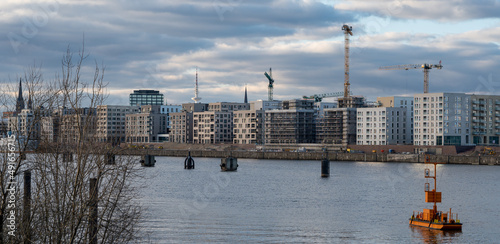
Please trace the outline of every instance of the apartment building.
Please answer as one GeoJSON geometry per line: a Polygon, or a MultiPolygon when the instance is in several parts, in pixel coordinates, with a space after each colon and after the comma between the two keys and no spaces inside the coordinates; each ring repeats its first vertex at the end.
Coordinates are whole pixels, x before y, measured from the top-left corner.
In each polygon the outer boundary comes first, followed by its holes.
{"type": "Polygon", "coordinates": [[[408,122],[408,111],[406,108],[392,107],[380,107],[376,108],[357,108],[357,122],[356,145],[388,145],[411,144],[411,129],[408,122]]]}
{"type": "Polygon", "coordinates": [[[471,119],[471,96],[463,93],[425,93],[421,94],[415,94],[414,99],[414,145],[469,145],[473,142],[470,137],[471,119]]]}
{"type": "Polygon", "coordinates": [[[471,129],[472,143],[478,145],[499,146],[500,126],[500,96],[496,95],[471,95],[471,129]]]}
{"type": "Polygon", "coordinates": [[[96,139],[97,122],[96,109],[92,108],[83,108],[64,114],[59,118],[61,118],[60,122],[59,141],[62,143],[69,145],[81,143],[94,143],[96,139]]]}
{"type": "Polygon", "coordinates": [[[254,101],[250,102],[250,110],[266,110],[281,109],[282,107],[281,103],[283,102],[278,100],[269,101],[257,100],[259,101],[254,101]]]}
{"type": "Polygon", "coordinates": [[[116,144],[118,144],[126,141],[126,115],[131,114],[137,113],[141,110],[139,106],[133,106],[111,105],[101,105],[97,107],[97,140],[100,142],[106,142],[116,144]]]}
{"type": "Polygon", "coordinates": [[[4,112],[4,118],[3,116],[1,120],[0,121],[0,137],[5,137],[7,135],[8,127],[8,119],[9,118],[5,117],[5,113],[7,112],[4,112]]]}
{"type": "Polygon", "coordinates": [[[264,126],[264,116],[265,114],[263,110],[244,110],[240,111],[233,111],[233,134],[234,136],[233,143],[238,144],[263,144],[264,140],[264,134],[265,134],[263,130],[264,126]]]}
{"type": "Polygon", "coordinates": [[[126,114],[126,142],[133,143],[139,143],[160,142],[159,134],[167,134],[167,115],[161,113],[161,105],[144,105],[140,107],[140,112],[135,114],[126,114]]]}
{"type": "Polygon", "coordinates": [[[60,117],[58,116],[49,116],[47,117],[42,117],[40,121],[40,139],[45,142],[48,142],[53,143],[58,141],[60,121],[60,117]]]}
{"type": "Polygon", "coordinates": [[[193,112],[181,111],[183,112],[170,113],[170,124],[171,126],[169,135],[169,139],[171,142],[182,143],[193,143],[193,112]]]}
{"type": "Polygon", "coordinates": [[[184,103],[186,104],[182,104],[182,110],[180,111],[193,112],[199,112],[208,111],[208,108],[209,104],[203,103],[184,103]]]}
{"type": "Polygon", "coordinates": [[[218,102],[216,103],[209,103],[208,107],[208,111],[227,112],[237,111],[242,110],[248,110],[250,109],[250,105],[247,103],[238,103],[222,102],[218,102]]]}
{"type": "Polygon", "coordinates": [[[414,107],[413,105],[414,101],[414,97],[412,96],[393,96],[389,97],[378,97],[377,100],[378,106],[383,107],[393,107],[406,108],[407,122],[408,123],[406,127],[411,129],[410,130],[410,140],[407,144],[413,144],[413,133],[414,107]]]}
{"type": "Polygon", "coordinates": [[[162,105],[161,108],[161,113],[167,115],[167,133],[170,134],[171,128],[171,113],[177,113],[182,111],[182,105],[162,105]]]}
{"type": "Polygon", "coordinates": [[[205,111],[207,112],[193,112],[193,143],[202,144],[225,143],[233,143],[233,112],[205,111]]]}

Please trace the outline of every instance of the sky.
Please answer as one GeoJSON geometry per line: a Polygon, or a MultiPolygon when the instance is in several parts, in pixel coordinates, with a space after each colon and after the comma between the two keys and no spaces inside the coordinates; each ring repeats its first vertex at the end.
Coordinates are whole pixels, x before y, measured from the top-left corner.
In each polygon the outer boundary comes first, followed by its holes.
{"type": "Polygon", "coordinates": [[[323,1],[301,0],[186,0],[182,1],[158,0],[123,0],[105,1],[47,0],[43,1],[17,0],[1,0],[0,5],[0,84],[14,84],[29,66],[40,65],[46,82],[61,73],[61,60],[68,47],[76,54],[84,42],[89,55],[83,69],[85,79],[91,79],[96,64],[105,66],[104,80],[108,83],[106,105],[127,105],[129,93],[138,89],[155,89],[164,94],[168,104],[189,103],[194,95],[195,71],[198,67],[199,95],[203,102],[243,102],[245,85],[247,84],[249,101],[266,100],[268,82],[264,74],[271,67],[274,80],[274,99],[281,100],[299,98],[305,95],[343,91],[344,75],[344,35],[341,29],[343,24],[352,26],[350,57],[350,80],[352,93],[374,102],[378,96],[410,95],[423,92],[423,70],[379,70],[380,66],[411,64],[437,64],[442,61],[443,69],[430,71],[430,92],[460,92],[480,94],[500,94],[500,0],[441,0],[425,1],[383,0],[323,1]]]}

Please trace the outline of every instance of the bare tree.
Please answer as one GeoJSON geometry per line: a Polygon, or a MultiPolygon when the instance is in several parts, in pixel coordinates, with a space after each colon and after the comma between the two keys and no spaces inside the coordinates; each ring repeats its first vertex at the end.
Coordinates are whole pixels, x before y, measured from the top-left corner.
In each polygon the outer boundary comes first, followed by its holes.
{"type": "MultiPolygon", "coordinates": [[[[105,99],[104,68],[96,63],[92,79],[84,79],[81,71],[88,56],[83,45],[75,62],[69,47],[62,59],[62,72],[51,82],[44,82],[39,68],[29,68],[24,75],[33,105],[33,134],[18,148],[21,153],[29,150],[30,142],[37,141],[39,151],[28,156],[26,161],[17,156],[14,176],[18,177],[23,170],[30,170],[32,177],[32,195],[30,216],[22,216],[20,205],[22,201],[17,190],[18,235],[0,239],[0,243],[28,241],[39,243],[86,243],[96,240],[100,243],[125,243],[137,240],[139,233],[138,223],[142,209],[133,201],[137,188],[136,180],[140,178],[140,168],[132,155],[118,155],[112,164],[108,159],[119,153],[118,149],[96,142],[96,118],[97,108],[105,99]],[[97,232],[93,232],[89,226],[92,221],[92,196],[89,181],[96,178],[98,188],[97,195],[97,232]],[[56,138],[42,136],[43,124],[47,118],[52,118],[53,129],[58,136],[56,138]],[[28,219],[30,225],[24,226],[20,224],[21,219],[28,219]]],[[[3,158],[0,173],[1,207],[1,214],[8,210],[8,151],[3,158]]],[[[3,233],[7,233],[7,216],[2,214],[1,219],[3,233]]]]}

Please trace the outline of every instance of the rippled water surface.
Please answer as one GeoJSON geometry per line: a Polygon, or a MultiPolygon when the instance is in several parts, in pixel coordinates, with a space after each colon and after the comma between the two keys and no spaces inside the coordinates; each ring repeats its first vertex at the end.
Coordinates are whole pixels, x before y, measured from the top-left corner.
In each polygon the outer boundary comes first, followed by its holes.
{"type": "Polygon", "coordinates": [[[464,223],[462,232],[444,232],[410,227],[407,222],[413,211],[420,211],[433,205],[424,203],[424,164],[390,163],[332,162],[330,166],[330,178],[321,178],[320,161],[294,161],[238,159],[239,167],[237,172],[220,172],[220,159],[204,158],[195,158],[196,170],[184,170],[183,165],[184,158],[156,157],[157,162],[155,168],[145,168],[147,182],[142,191],[141,202],[146,208],[142,224],[145,234],[144,240],[154,243],[288,243],[292,242],[307,243],[495,243],[500,240],[500,166],[438,165],[438,191],[443,191],[443,202],[438,205],[438,210],[458,212],[460,221],[464,223]]]}

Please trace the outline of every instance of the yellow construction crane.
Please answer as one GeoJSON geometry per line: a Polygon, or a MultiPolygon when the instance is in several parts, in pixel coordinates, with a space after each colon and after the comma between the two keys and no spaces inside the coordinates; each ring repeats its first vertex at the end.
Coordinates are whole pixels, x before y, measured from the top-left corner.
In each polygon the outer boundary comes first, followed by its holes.
{"type": "Polygon", "coordinates": [[[440,69],[442,69],[441,60],[438,65],[424,64],[413,64],[403,65],[385,66],[378,68],[381,70],[400,70],[419,69],[423,69],[424,75],[424,93],[428,93],[429,87],[429,70],[433,68],[440,69]]]}

